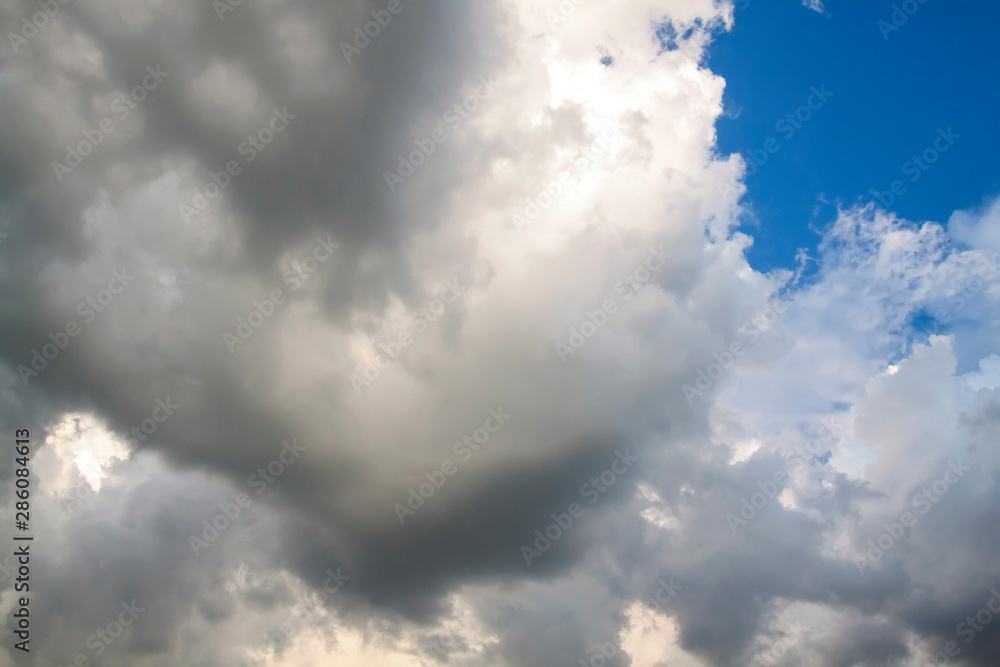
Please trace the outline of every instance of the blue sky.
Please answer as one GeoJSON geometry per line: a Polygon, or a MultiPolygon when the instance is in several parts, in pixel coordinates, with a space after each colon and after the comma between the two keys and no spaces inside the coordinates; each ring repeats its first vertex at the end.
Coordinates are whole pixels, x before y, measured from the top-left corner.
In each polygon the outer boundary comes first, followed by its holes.
{"type": "Polygon", "coordinates": [[[795,0],[737,2],[735,29],[719,36],[709,51],[708,67],[726,79],[725,116],[717,123],[719,147],[724,154],[760,149],[770,136],[780,141],[780,149],[747,180],[747,202],[757,218],[748,220],[746,230],[756,241],[747,256],[757,270],[794,266],[797,247],[814,248],[819,239],[817,232],[836,218],[836,205],[872,200],[871,190],[888,191],[893,180],[902,179],[908,190],[888,207],[907,219],[945,222],[953,211],[974,206],[1000,191],[1000,178],[995,167],[1000,137],[995,129],[995,114],[983,110],[998,108],[1000,89],[985,72],[993,71],[1000,55],[994,33],[1000,11],[996,3],[930,0],[885,40],[877,22],[891,16],[894,3],[827,0],[824,15],[802,6],[795,0]],[[914,184],[901,168],[911,157],[932,145],[939,127],[950,127],[962,137],[914,184]],[[835,95],[788,141],[775,128],[776,122],[808,100],[811,86],[824,84],[835,95]]]}

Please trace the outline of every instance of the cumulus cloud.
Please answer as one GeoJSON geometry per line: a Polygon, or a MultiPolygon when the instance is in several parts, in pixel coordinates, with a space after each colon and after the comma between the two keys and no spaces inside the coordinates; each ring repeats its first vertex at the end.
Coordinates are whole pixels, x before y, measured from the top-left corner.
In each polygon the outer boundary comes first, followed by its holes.
{"type": "MultiPolygon", "coordinates": [[[[931,655],[956,640],[968,665],[987,665],[1000,643],[997,622],[964,643],[955,627],[985,604],[1000,575],[995,565],[997,395],[994,316],[1000,273],[989,224],[994,207],[956,214],[949,224],[913,223],[868,205],[843,210],[822,238],[812,277],[753,271],[744,256],[753,239],[739,230],[742,161],[714,146],[724,82],[703,64],[714,34],[732,25],[733,7],[706,0],[304,3],[67,3],[37,34],[5,44],[0,124],[4,240],[0,247],[2,424],[32,430],[36,476],[32,654],[29,661],[5,644],[8,664],[66,664],[81,653],[106,665],[243,664],[570,665],[613,647],[608,665],[743,665],[768,656],[780,664],[881,665],[893,657],[931,655]],[[859,571],[868,546],[959,458],[970,467],[913,527],[859,571]],[[144,609],[113,643],[93,637],[117,619],[124,602],[144,609]]],[[[18,33],[36,5],[5,2],[2,32],[18,33]]]]}

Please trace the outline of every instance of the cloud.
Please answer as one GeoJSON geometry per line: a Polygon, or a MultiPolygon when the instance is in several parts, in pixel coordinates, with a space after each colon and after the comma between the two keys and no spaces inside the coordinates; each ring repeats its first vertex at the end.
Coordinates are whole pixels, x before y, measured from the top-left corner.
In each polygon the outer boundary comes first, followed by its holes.
{"type": "Polygon", "coordinates": [[[826,9],[824,5],[823,0],[802,0],[802,5],[818,13],[822,14],[826,14],[826,9]]]}
{"type": "Polygon", "coordinates": [[[976,209],[955,212],[948,221],[948,234],[957,241],[966,245],[995,251],[1000,250],[1000,236],[997,231],[998,216],[1000,216],[1000,198],[995,198],[985,202],[983,206],[976,209]]]}
{"type": "MultiPolygon", "coordinates": [[[[984,213],[956,214],[954,226],[910,223],[870,206],[843,210],[822,238],[812,279],[755,272],[746,262],[738,190],[719,192],[746,172],[739,157],[719,157],[714,141],[725,82],[703,65],[713,34],[732,19],[711,0],[407,4],[386,22],[390,3],[243,3],[219,14],[211,4],[103,1],[65,8],[4,64],[0,202],[10,232],[0,248],[2,397],[0,420],[10,428],[31,428],[37,456],[34,664],[62,664],[96,652],[87,639],[134,599],[145,611],[99,658],[107,665],[238,664],[256,656],[284,666],[320,661],[413,665],[436,656],[464,666],[574,664],[611,640],[627,648],[608,664],[747,664],[765,652],[799,664],[869,663],[952,639],[963,614],[979,609],[998,573],[988,526],[996,524],[996,397],[991,385],[995,299],[984,213]],[[853,561],[921,487],[941,475],[948,457],[968,457],[977,467],[863,577],[853,561]],[[529,568],[519,548],[575,501],[585,514],[529,568]],[[781,468],[791,480],[738,535],[725,519],[781,468]],[[17,372],[72,322],[80,329],[31,376],[17,372]],[[617,451],[630,450],[643,462],[612,485],[602,480],[617,451]],[[428,482],[436,489],[402,526],[393,506],[428,482]],[[124,100],[158,64],[171,73],[133,109],[124,100]],[[788,461],[783,453],[813,444],[824,422],[838,435],[826,450],[788,461]],[[66,508],[66,490],[99,477],[96,496],[66,508]],[[105,304],[101,293],[122,266],[136,278],[105,304]],[[60,182],[52,163],[67,160],[67,146],[89,155],[60,182]],[[385,181],[402,159],[422,163],[393,192],[385,181]],[[512,418],[486,440],[475,437],[497,407],[512,418]],[[647,602],[670,577],[684,588],[658,607],[647,602]],[[543,211],[524,229],[515,220],[532,201],[543,211]],[[713,378],[698,401],[687,400],[702,371],[713,378]],[[666,51],[653,28],[670,22],[676,33],[666,51]],[[338,246],[310,270],[319,238],[338,246]],[[434,473],[449,459],[458,471],[438,486],[434,473]],[[80,434],[57,438],[70,415],[80,420],[80,434]],[[305,448],[293,464],[282,451],[292,439],[305,448]],[[155,412],[166,400],[181,407],[161,422],[155,412]],[[494,78],[495,93],[476,96],[481,77],[494,78]],[[196,557],[190,540],[218,534],[196,557]],[[101,307],[92,317],[77,310],[90,297],[101,307]],[[607,488],[591,506],[581,489],[607,488]],[[351,377],[377,376],[359,392],[351,377]],[[662,651],[641,640],[656,631],[662,651]],[[115,131],[93,134],[110,117],[115,131]]],[[[970,664],[987,664],[999,641],[992,627],[961,651],[970,664]]],[[[4,14],[4,34],[37,8],[23,1],[4,14]]]]}

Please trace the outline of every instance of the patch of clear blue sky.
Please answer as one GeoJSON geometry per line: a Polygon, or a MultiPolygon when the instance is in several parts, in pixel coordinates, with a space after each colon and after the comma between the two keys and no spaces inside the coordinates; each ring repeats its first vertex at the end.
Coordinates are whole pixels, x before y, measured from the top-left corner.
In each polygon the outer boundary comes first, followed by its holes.
{"type": "Polygon", "coordinates": [[[820,230],[834,220],[838,203],[846,206],[875,199],[870,190],[889,191],[893,180],[900,179],[907,190],[887,207],[907,219],[945,222],[954,210],[979,205],[986,198],[1000,193],[998,111],[1000,104],[1000,41],[995,34],[1000,23],[1000,4],[990,0],[927,0],[900,28],[884,37],[877,23],[891,18],[894,3],[880,0],[825,0],[826,15],[809,10],[796,0],[737,0],[734,31],[718,35],[705,64],[726,79],[725,114],[717,123],[719,151],[748,155],[773,137],[781,147],[746,180],[748,191],[744,201],[753,209],[744,226],[756,241],[748,253],[751,264],[761,271],[794,266],[797,248],[807,248],[814,257],[820,230]],[[835,95],[789,138],[787,128],[776,129],[776,123],[808,101],[811,87],[825,85],[835,95]],[[904,174],[904,164],[933,145],[939,129],[950,127],[961,137],[914,183],[914,164],[904,174]]]}

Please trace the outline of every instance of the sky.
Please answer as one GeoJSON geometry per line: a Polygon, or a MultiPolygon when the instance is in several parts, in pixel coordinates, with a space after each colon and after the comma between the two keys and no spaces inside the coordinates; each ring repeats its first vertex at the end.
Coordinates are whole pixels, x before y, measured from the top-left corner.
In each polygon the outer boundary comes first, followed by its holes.
{"type": "Polygon", "coordinates": [[[1000,181],[991,166],[1000,140],[990,129],[989,114],[983,111],[1000,103],[1000,90],[982,83],[983,70],[995,68],[998,56],[990,35],[1000,12],[996,4],[980,2],[938,2],[928,1],[900,27],[890,23],[893,3],[827,2],[821,11],[797,11],[794,1],[737,3],[735,28],[720,35],[710,50],[706,65],[727,80],[724,115],[718,124],[718,148],[724,154],[758,151],[770,136],[780,140],[783,146],[747,179],[748,226],[753,224],[754,248],[747,254],[752,266],[765,272],[776,267],[794,267],[798,248],[807,248],[813,255],[823,229],[836,219],[838,208],[874,201],[872,190],[887,192],[893,180],[912,177],[902,174],[903,164],[932,144],[940,127],[974,139],[959,142],[889,207],[911,220],[945,220],[954,209],[975,207],[1000,190],[1000,181]],[[834,96],[788,140],[787,133],[774,129],[777,122],[806,101],[813,85],[825,85],[834,96]]]}
{"type": "Polygon", "coordinates": [[[1000,655],[1000,453],[1000,178],[996,170],[994,8],[985,3],[698,0],[455,0],[38,2],[0,0],[0,429],[9,455],[0,458],[1,541],[30,548],[26,564],[0,554],[1,666],[244,667],[531,667],[554,665],[605,667],[987,667],[1000,655]]]}

